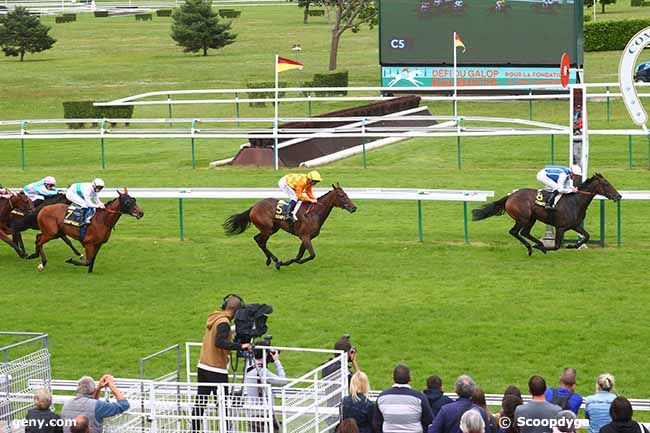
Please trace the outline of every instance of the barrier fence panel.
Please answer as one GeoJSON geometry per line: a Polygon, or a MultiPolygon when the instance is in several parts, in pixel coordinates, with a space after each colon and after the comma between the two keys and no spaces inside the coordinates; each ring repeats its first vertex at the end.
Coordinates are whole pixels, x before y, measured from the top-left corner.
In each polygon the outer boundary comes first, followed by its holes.
{"type": "Polygon", "coordinates": [[[30,333],[0,332],[0,341],[13,340],[17,341],[0,347],[0,431],[11,433],[21,431],[23,427],[16,425],[16,421],[23,419],[29,409],[34,408],[33,397],[33,390],[30,385],[30,380],[39,380],[48,389],[51,378],[50,356],[48,348],[48,334],[30,333]]]}

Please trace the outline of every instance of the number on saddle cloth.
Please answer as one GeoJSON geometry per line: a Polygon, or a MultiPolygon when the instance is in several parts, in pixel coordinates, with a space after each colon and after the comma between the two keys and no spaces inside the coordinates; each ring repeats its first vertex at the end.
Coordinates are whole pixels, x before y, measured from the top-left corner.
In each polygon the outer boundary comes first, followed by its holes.
{"type": "Polygon", "coordinates": [[[553,192],[543,189],[539,189],[537,193],[535,200],[535,204],[540,206],[545,207],[548,200],[553,192]]]}
{"type": "Polygon", "coordinates": [[[71,226],[79,227],[83,224],[84,212],[83,208],[75,204],[71,204],[67,209],[64,218],[64,224],[73,225],[71,226]]]}
{"type": "Polygon", "coordinates": [[[288,215],[288,211],[289,203],[283,200],[279,200],[276,206],[274,218],[278,220],[285,220],[288,215]]]}

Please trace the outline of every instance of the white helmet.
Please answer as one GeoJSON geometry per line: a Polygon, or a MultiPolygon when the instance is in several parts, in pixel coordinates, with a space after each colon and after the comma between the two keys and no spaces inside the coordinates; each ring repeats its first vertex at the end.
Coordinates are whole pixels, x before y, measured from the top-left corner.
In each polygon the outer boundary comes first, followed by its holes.
{"type": "Polygon", "coordinates": [[[570,169],[573,174],[577,176],[582,176],[582,170],[580,166],[576,164],[572,164],[574,165],[571,165],[570,169]]]}
{"type": "Polygon", "coordinates": [[[50,176],[46,176],[43,180],[45,185],[49,185],[56,186],[56,180],[54,177],[50,176]]]}
{"type": "Polygon", "coordinates": [[[104,182],[101,178],[97,178],[93,180],[92,185],[94,187],[99,187],[103,188],[105,186],[104,182]]]}

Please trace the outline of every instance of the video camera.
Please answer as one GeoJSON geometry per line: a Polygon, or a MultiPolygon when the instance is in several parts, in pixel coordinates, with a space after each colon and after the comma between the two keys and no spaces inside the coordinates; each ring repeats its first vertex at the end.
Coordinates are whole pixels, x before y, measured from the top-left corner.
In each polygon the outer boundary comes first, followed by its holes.
{"type": "Polygon", "coordinates": [[[263,336],[268,330],[266,323],[268,318],[267,315],[273,312],[272,306],[265,304],[249,304],[239,309],[235,315],[235,336],[234,341],[241,344],[250,343],[256,338],[263,336]]]}

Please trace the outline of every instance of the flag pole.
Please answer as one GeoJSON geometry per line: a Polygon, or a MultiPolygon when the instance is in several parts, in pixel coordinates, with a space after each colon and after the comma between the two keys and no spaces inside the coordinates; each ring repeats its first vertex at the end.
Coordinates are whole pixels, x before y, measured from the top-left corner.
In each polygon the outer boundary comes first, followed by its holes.
{"type": "Polygon", "coordinates": [[[276,53],[275,58],[275,87],[274,110],[274,167],[276,171],[279,169],[278,143],[278,113],[279,109],[278,104],[279,93],[278,88],[279,83],[278,80],[278,65],[279,57],[276,53]]]}
{"type": "Polygon", "coordinates": [[[454,117],[457,117],[458,113],[457,106],[457,60],[456,37],[456,32],[453,32],[452,46],[453,48],[453,92],[454,100],[453,105],[454,103],[454,117]]]}

